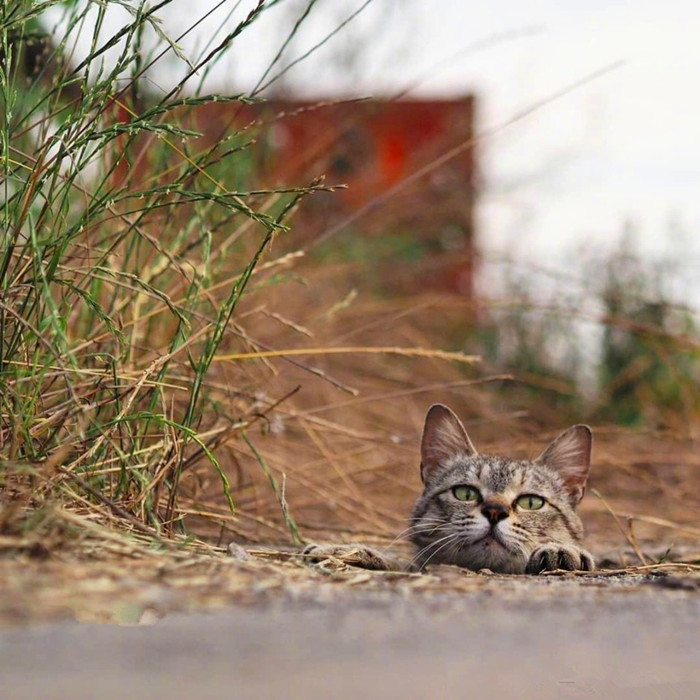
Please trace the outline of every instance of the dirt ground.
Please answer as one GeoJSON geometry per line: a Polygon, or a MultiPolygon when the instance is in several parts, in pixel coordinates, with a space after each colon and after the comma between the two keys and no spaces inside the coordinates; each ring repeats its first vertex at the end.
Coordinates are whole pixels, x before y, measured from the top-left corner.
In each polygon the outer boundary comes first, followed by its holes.
{"type": "MultiPolygon", "coordinates": [[[[23,536],[0,535],[0,628],[60,620],[126,623],[153,622],[169,614],[303,600],[321,604],[365,594],[425,601],[438,594],[517,596],[539,600],[553,596],[567,601],[579,595],[616,596],[630,591],[653,597],[673,595],[700,596],[700,513],[697,486],[698,460],[693,441],[635,435],[623,437],[615,432],[599,436],[590,489],[579,509],[587,531],[586,545],[596,557],[600,570],[591,574],[554,574],[537,577],[484,575],[449,567],[432,567],[424,574],[371,572],[334,560],[312,567],[298,557],[288,538],[253,542],[228,531],[217,533],[222,540],[218,545],[195,541],[178,547],[177,543],[158,544],[93,519],[77,540],[66,535],[77,514],[56,508],[49,532],[39,529],[23,536]],[[226,545],[236,539],[238,556],[228,556],[226,545]]],[[[370,500],[383,528],[378,534],[353,526],[353,519],[336,508],[335,526],[323,530],[309,526],[322,498],[316,498],[313,509],[300,509],[299,527],[307,540],[363,542],[381,549],[388,546],[404,557],[410,553],[409,545],[394,538],[403,529],[410,504],[406,492],[416,496],[419,485],[388,491],[381,486],[397,482],[382,479],[380,470],[372,473],[372,483],[360,497],[370,500]]],[[[348,498],[348,503],[358,509],[362,503],[348,498]]],[[[279,532],[285,534],[278,513],[279,532]]]]}
{"type": "MultiPolygon", "coordinates": [[[[368,571],[335,559],[309,566],[291,551],[256,549],[234,557],[221,553],[155,552],[146,549],[126,555],[107,550],[93,554],[92,560],[67,552],[42,561],[28,555],[0,560],[0,625],[6,627],[58,620],[130,624],[153,623],[172,613],[302,601],[317,604],[331,604],[367,594],[429,602],[433,597],[447,593],[467,596],[496,594],[505,598],[574,600],[578,595],[615,596],[639,592],[652,597],[676,595],[700,597],[700,559],[689,550],[685,550],[687,563],[656,563],[627,567],[608,568],[592,573],[566,573],[537,576],[514,576],[476,573],[450,566],[430,567],[424,574],[368,571]]],[[[605,558],[604,563],[611,567],[614,562],[605,558]]]]}

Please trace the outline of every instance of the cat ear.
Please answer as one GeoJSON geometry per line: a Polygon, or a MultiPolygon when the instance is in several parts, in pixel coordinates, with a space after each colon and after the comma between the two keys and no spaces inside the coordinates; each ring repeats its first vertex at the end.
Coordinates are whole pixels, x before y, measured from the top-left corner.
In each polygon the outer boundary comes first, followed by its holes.
{"type": "Polygon", "coordinates": [[[424,484],[430,472],[446,459],[459,454],[473,456],[478,454],[471,442],[463,425],[454,413],[444,405],[434,404],[427,412],[421,445],[421,477],[424,484]]]}
{"type": "Polygon", "coordinates": [[[584,494],[590,466],[592,442],[592,431],[587,425],[575,425],[564,432],[552,442],[534,462],[547,466],[557,472],[562,478],[571,501],[574,506],[579,503],[584,494]]]}

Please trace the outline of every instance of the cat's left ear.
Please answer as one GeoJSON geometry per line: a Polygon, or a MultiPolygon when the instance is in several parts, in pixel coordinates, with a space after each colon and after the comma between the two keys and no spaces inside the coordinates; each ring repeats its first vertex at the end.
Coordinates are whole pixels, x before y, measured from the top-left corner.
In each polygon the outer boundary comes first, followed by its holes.
{"type": "Polygon", "coordinates": [[[567,430],[554,440],[534,462],[545,465],[558,473],[562,479],[573,506],[577,505],[584,495],[590,466],[592,443],[592,430],[586,425],[575,425],[567,430]]]}

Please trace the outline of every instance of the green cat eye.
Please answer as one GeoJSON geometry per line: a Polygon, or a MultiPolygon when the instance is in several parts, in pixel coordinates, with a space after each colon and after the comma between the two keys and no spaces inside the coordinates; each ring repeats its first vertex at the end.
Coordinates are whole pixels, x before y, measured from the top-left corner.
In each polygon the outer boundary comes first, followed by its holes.
{"type": "Polygon", "coordinates": [[[538,510],[542,508],[545,503],[545,499],[539,496],[530,494],[525,495],[521,496],[516,500],[516,504],[520,507],[527,510],[538,510]]]}
{"type": "Polygon", "coordinates": [[[470,502],[477,501],[480,496],[479,492],[475,488],[464,485],[461,485],[453,487],[452,492],[456,499],[461,501],[470,502]]]}

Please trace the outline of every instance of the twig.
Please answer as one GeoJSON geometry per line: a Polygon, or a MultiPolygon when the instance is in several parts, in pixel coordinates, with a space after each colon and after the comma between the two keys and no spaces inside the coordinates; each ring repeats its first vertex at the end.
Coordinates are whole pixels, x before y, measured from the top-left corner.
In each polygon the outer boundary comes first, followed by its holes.
{"type": "Polygon", "coordinates": [[[641,551],[638,544],[636,536],[633,529],[633,524],[634,520],[632,517],[628,517],[627,520],[629,536],[629,539],[633,544],[635,552],[640,559],[642,560],[642,564],[647,564],[646,558],[641,551]]]}
{"type": "Polygon", "coordinates": [[[219,355],[214,355],[214,361],[232,361],[278,357],[306,355],[360,354],[386,354],[410,357],[421,357],[445,360],[471,364],[481,361],[481,356],[467,355],[461,352],[453,352],[420,348],[388,347],[331,347],[329,348],[293,348],[281,350],[273,350],[248,353],[238,353],[219,355]]]}
{"type": "Polygon", "coordinates": [[[281,491],[276,479],[265,459],[250,440],[245,431],[241,431],[241,436],[252,452],[254,457],[267,477],[273,491],[277,497],[285,521],[289,529],[292,539],[295,544],[303,544],[303,539],[300,534],[296,523],[290,513],[284,492],[286,485],[286,474],[283,474],[283,485],[281,491]]]}
{"type": "Polygon", "coordinates": [[[657,570],[672,569],[684,569],[687,571],[700,572],[700,565],[682,562],[666,562],[662,563],[652,564],[615,569],[598,569],[591,571],[567,571],[563,570],[547,571],[541,572],[538,576],[573,576],[586,578],[607,577],[625,575],[641,574],[657,570]]]}
{"type": "Polygon", "coordinates": [[[156,532],[137,519],[120,506],[89,484],[77,474],[69,470],[62,466],[56,466],[57,470],[76,481],[83,489],[109,508],[114,513],[128,522],[137,530],[163,545],[167,544],[156,532]]]}
{"type": "Polygon", "coordinates": [[[613,518],[620,531],[630,546],[631,546],[642,565],[646,565],[646,561],[640,550],[635,538],[629,536],[618,517],[600,493],[596,489],[591,489],[592,493],[600,500],[606,509],[613,518]]]}

